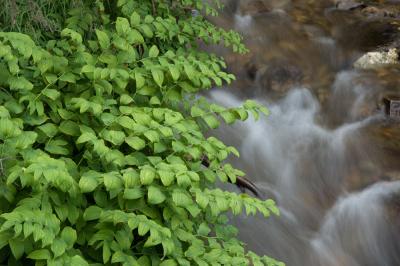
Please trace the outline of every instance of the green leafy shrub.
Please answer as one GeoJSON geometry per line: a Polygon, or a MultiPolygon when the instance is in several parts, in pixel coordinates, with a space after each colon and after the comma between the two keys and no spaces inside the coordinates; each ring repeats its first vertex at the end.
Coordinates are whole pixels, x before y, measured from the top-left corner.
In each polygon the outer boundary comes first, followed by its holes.
{"type": "Polygon", "coordinates": [[[238,155],[237,150],[212,137],[207,138],[203,135],[208,129],[218,127],[221,121],[231,124],[238,120],[246,120],[251,112],[257,118],[260,111],[267,113],[266,109],[249,100],[241,107],[228,109],[194,96],[199,90],[234,80],[233,76],[224,72],[225,64],[220,57],[197,50],[197,42],[222,43],[238,52],[246,52],[237,33],[220,29],[208,22],[201,16],[192,16],[191,9],[195,8],[203,12],[217,14],[215,9],[199,0],[162,1],[120,0],[111,5],[109,1],[91,1],[87,12],[83,13],[72,9],[58,40],[50,40],[44,45],[39,44],[25,34],[13,32],[0,32],[0,174],[0,213],[0,260],[11,265],[219,265],[283,265],[275,260],[246,251],[243,243],[236,239],[237,229],[228,223],[226,213],[254,215],[259,212],[265,216],[280,213],[272,200],[264,201],[214,188],[216,180],[235,183],[236,177],[244,174],[223,161],[231,154],[238,155]],[[210,163],[207,168],[201,164],[206,156],[210,163]]]}

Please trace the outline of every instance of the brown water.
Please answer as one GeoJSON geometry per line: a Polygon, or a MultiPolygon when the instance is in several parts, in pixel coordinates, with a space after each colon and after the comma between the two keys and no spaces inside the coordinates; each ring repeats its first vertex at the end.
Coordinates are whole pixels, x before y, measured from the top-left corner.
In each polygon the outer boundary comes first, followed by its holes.
{"type": "Polygon", "coordinates": [[[283,260],[288,266],[400,266],[400,218],[399,213],[400,180],[400,123],[387,119],[382,110],[382,98],[390,94],[400,94],[399,67],[394,66],[371,71],[355,70],[352,66],[354,61],[365,52],[395,45],[398,36],[396,11],[400,3],[384,1],[376,4],[372,14],[361,10],[339,10],[332,1],[271,1],[233,0],[227,2],[226,12],[216,22],[221,26],[234,28],[242,33],[251,52],[243,57],[217,50],[226,57],[231,69],[238,77],[238,81],[230,88],[211,92],[210,98],[225,105],[239,105],[244,98],[253,98],[269,107],[271,116],[258,122],[250,121],[221,129],[218,133],[226,142],[240,148],[242,158],[234,161],[235,165],[248,173],[248,178],[256,182],[265,198],[274,198],[283,212],[280,217],[266,220],[259,217],[235,220],[241,229],[241,236],[252,250],[283,260]],[[377,11],[394,12],[384,16],[377,11]]]}

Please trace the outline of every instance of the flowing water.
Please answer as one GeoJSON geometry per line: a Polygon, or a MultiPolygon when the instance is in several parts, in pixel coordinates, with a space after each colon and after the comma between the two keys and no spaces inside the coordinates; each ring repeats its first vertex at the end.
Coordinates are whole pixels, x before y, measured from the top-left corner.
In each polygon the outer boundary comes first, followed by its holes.
{"type": "Polygon", "coordinates": [[[250,55],[238,58],[230,54],[224,54],[239,80],[234,85],[223,90],[212,91],[209,96],[214,101],[227,106],[237,106],[246,98],[252,98],[270,108],[271,116],[256,122],[249,121],[220,129],[217,133],[226,143],[238,147],[241,153],[241,159],[232,159],[236,167],[243,169],[260,190],[263,198],[273,198],[280,207],[281,216],[264,219],[260,217],[238,219],[234,221],[240,228],[240,236],[254,251],[282,260],[289,266],[400,266],[400,181],[394,180],[400,176],[399,147],[391,142],[399,123],[388,121],[382,109],[381,97],[399,87],[398,69],[388,69],[367,72],[353,69],[352,62],[368,47],[384,44],[385,40],[369,40],[368,30],[372,28],[372,35],[376,37],[376,24],[375,20],[352,21],[357,14],[335,11],[333,1],[228,1],[225,15],[217,23],[224,26],[233,27],[244,35],[246,44],[251,50],[250,55]],[[366,31],[353,33],[357,37],[363,36],[365,42],[354,41],[347,31],[355,29],[366,31]],[[301,17],[304,13],[311,17],[301,17]]]}

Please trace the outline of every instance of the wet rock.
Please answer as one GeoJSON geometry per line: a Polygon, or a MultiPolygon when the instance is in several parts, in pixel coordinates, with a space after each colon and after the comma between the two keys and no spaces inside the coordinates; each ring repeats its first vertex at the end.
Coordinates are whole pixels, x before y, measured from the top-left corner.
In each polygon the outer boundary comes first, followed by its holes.
{"type": "Polygon", "coordinates": [[[387,51],[388,52],[382,51],[368,52],[361,57],[354,63],[354,67],[358,69],[374,69],[387,65],[399,64],[399,53],[397,49],[396,48],[392,48],[387,51]]]}
{"type": "Polygon", "coordinates": [[[291,1],[289,0],[241,0],[239,6],[239,13],[243,15],[256,15],[266,13],[268,13],[275,10],[283,9],[289,5],[291,1]]]}
{"type": "Polygon", "coordinates": [[[363,8],[367,7],[367,5],[361,1],[351,0],[336,0],[335,3],[336,9],[341,10],[352,10],[356,9],[363,8]]]}
{"type": "Polygon", "coordinates": [[[392,172],[388,172],[381,176],[381,179],[384,181],[396,181],[400,180],[400,171],[390,171],[392,172]]]}
{"type": "Polygon", "coordinates": [[[288,64],[284,64],[280,63],[273,64],[265,66],[258,71],[256,80],[262,88],[266,88],[268,91],[277,93],[282,94],[286,92],[290,89],[297,85],[300,85],[303,79],[303,73],[300,68],[294,65],[288,64]]]}
{"type": "Polygon", "coordinates": [[[370,6],[362,9],[361,13],[365,16],[370,17],[384,17],[388,16],[393,17],[395,16],[395,14],[384,9],[381,9],[377,7],[371,6],[370,6]]]}
{"type": "Polygon", "coordinates": [[[271,9],[264,1],[258,0],[248,0],[246,1],[241,1],[240,4],[239,8],[241,14],[250,15],[254,15],[271,11],[271,9]]]}

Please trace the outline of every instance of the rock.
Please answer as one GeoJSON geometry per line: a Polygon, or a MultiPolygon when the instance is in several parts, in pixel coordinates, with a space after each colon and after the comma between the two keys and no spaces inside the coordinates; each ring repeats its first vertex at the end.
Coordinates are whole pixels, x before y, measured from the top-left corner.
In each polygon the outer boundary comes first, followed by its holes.
{"type": "Polygon", "coordinates": [[[250,16],[257,15],[267,13],[274,11],[283,9],[287,7],[290,3],[292,1],[288,0],[242,0],[241,2],[240,0],[239,8],[240,14],[245,15],[252,15],[250,16]]]}
{"type": "Polygon", "coordinates": [[[390,15],[384,10],[373,6],[368,6],[370,7],[363,8],[361,12],[364,15],[370,17],[379,16],[377,17],[382,17],[390,15]]]}
{"type": "Polygon", "coordinates": [[[380,51],[373,52],[369,52],[365,54],[361,57],[354,63],[354,67],[358,69],[375,69],[386,65],[399,64],[399,53],[397,49],[396,48],[392,48],[387,52],[383,52],[385,51],[379,52],[380,51]]]}
{"type": "Polygon", "coordinates": [[[275,93],[282,94],[286,92],[290,89],[297,85],[301,84],[303,80],[303,73],[301,69],[297,66],[287,63],[279,61],[266,66],[258,70],[256,79],[260,87],[264,88],[270,91],[275,93]]]}
{"type": "Polygon", "coordinates": [[[360,8],[364,8],[368,6],[367,5],[360,1],[352,0],[338,0],[334,2],[337,9],[342,10],[352,10],[360,8]]]}
{"type": "Polygon", "coordinates": [[[241,14],[248,15],[254,15],[262,13],[270,12],[271,10],[271,8],[265,3],[261,0],[248,0],[244,1],[240,1],[239,9],[241,14]]]}

